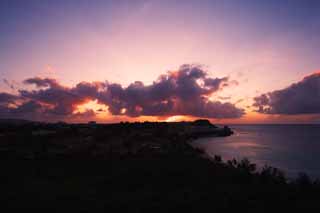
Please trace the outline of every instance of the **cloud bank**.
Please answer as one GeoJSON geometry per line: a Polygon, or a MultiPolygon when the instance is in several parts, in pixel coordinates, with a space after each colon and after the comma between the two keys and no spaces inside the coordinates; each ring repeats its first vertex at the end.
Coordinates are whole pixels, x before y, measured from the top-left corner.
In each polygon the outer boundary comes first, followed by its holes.
{"type": "Polygon", "coordinates": [[[253,106],[257,108],[257,112],[268,114],[285,114],[289,115],[308,114],[315,114],[320,113],[320,73],[314,73],[314,74],[307,76],[299,82],[295,83],[284,89],[271,92],[264,94],[254,98],[254,102],[253,106]]]}
{"type": "Polygon", "coordinates": [[[97,100],[98,104],[103,104],[107,106],[109,111],[112,115],[124,115],[129,117],[148,116],[163,116],[184,115],[197,117],[216,118],[236,118],[240,117],[244,114],[244,110],[236,107],[233,103],[223,103],[219,101],[213,101],[209,99],[211,95],[226,87],[234,84],[234,81],[229,81],[228,77],[218,78],[212,78],[199,66],[187,65],[183,65],[176,71],[170,71],[165,74],[159,76],[158,79],[149,85],[145,85],[140,81],[136,81],[125,87],[119,84],[107,82],[82,82],[73,87],[67,87],[62,85],[55,79],[38,77],[26,79],[23,84],[30,85],[34,85],[34,89],[29,89],[19,90],[17,95],[5,93],[0,93],[0,118],[24,118],[40,120],[56,118],[63,119],[71,118],[74,116],[85,115],[85,116],[94,114],[93,110],[82,113],[75,113],[78,106],[92,100],[97,100]]]}

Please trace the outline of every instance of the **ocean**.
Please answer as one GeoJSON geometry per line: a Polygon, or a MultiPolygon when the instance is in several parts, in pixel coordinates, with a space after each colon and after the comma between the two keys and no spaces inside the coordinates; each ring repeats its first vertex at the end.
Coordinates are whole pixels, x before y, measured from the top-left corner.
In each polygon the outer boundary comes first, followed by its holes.
{"type": "Polygon", "coordinates": [[[246,157],[251,161],[257,164],[260,168],[265,165],[276,167],[285,172],[288,177],[295,177],[301,172],[305,173],[314,178],[320,178],[320,125],[230,125],[230,126],[236,134],[228,137],[211,137],[199,139],[193,142],[193,145],[202,149],[211,156],[220,155],[224,160],[228,160],[234,158],[239,160],[246,157]]]}

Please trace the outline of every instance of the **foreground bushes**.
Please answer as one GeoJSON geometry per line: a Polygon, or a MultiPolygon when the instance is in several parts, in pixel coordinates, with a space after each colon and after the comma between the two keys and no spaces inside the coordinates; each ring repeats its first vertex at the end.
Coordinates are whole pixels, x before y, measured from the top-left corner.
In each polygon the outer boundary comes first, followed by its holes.
{"type": "Polygon", "coordinates": [[[195,155],[181,153],[175,154],[156,155],[152,157],[140,156],[109,160],[66,160],[18,161],[12,161],[1,165],[1,193],[0,200],[2,204],[1,208],[7,212],[17,211],[50,212],[170,212],[181,211],[185,212],[214,211],[223,211],[268,212],[278,210],[288,211],[301,210],[319,210],[319,184],[310,180],[307,176],[302,176],[294,181],[288,181],[281,172],[274,168],[266,167],[261,170],[257,171],[254,165],[247,160],[223,162],[217,155],[212,161],[195,155]]]}

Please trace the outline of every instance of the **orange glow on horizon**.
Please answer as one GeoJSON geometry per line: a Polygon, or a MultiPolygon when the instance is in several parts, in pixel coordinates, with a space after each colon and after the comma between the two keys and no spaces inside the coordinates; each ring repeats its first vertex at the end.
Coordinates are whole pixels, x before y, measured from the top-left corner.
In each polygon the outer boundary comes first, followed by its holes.
{"type": "MultiPolygon", "coordinates": [[[[124,114],[126,110],[124,107],[121,111],[121,115],[112,115],[108,110],[108,106],[101,104],[96,100],[91,100],[83,104],[78,105],[73,113],[74,114],[84,114],[90,111],[94,113],[94,117],[89,118],[95,120],[100,123],[117,123],[122,121],[135,122],[142,122],[146,121],[155,122],[172,122],[189,121],[193,121],[199,119],[208,119],[213,124],[248,124],[289,123],[309,123],[307,122],[314,118],[315,115],[274,115],[264,114],[252,111],[247,112],[243,117],[239,118],[225,118],[221,119],[203,118],[185,115],[159,116],[145,116],[131,117],[124,114]]],[[[79,120],[74,120],[72,122],[76,122],[79,120]]],[[[86,119],[78,121],[85,121],[86,119]]]]}
{"type": "Polygon", "coordinates": [[[101,117],[102,118],[111,114],[109,112],[108,110],[108,106],[107,106],[103,104],[98,103],[98,101],[96,100],[91,100],[83,104],[78,105],[73,113],[75,114],[80,113],[80,114],[83,113],[90,111],[93,111],[97,117],[101,117]]]}
{"type": "Polygon", "coordinates": [[[173,122],[186,121],[193,120],[191,117],[182,115],[173,115],[175,116],[171,116],[164,120],[167,122],[173,122]]]}
{"type": "Polygon", "coordinates": [[[320,75],[320,70],[317,70],[312,73],[303,77],[303,79],[305,79],[309,77],[313,76],[317,75],[316,76],[320,75]]]}

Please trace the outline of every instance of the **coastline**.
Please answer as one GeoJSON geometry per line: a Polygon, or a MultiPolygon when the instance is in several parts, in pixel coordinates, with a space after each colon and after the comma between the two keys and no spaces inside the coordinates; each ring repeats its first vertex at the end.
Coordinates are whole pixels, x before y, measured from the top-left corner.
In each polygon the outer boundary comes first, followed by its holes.
{"type": "Polygon", "coordinates": [[[303,172],[314,178],[320,178],[320,166],[316,163],[320,160],[319,153],[319,144],[316,142],[320,139],[319,126],[309,125],[310,126],[302,125],[275,125],[269,126],[241,125],[231,126],[235,132],[234,136],[222,138],[201,138],[194,144],[198,147],[205,150],[210,156],[221,155],[224,160],[230,160],[234,158],[240,160],[246,157],[251,161],[257,164],[258,168],[268,165],[278,168],[286,173],[286,176],[290,178],[296,178],[299,174],[303,172]]]}
{"type": "Polygon", "coordinates": [[[220,156],[209,159],[202,157],[203,151],[194,148],[188,141],[194,140],[195,135],[185,134],[191,123],[122,123],[110,125],[69,125],[65,124],[57,126],[25,126],[19,128],[20,134],[13,134],[8,127],[6,132],[1,137],[5,139],[10,138],[10,143],[1,143],[0,151],[2,171],[0,175],[2,186],[0,201],[4,202],[10,211],[16,210],[45,211],[109,212],[174,212],[178,211],[189,212],[205,211],[209,209],[219,211],[236,211],[240,209],[249,212],[271,212],[275,206],[288,210],[306,210],[306,206],[301,204],[308,202],[307,210],[319,210],[318,199],[319,201],[320,184],[304,176],[289,182],[284,175],[277,169],[270,167],[265,168],[261,171],[256,171],[256,166],[247,160],[223,162],[220,156]]]}

